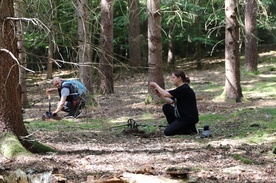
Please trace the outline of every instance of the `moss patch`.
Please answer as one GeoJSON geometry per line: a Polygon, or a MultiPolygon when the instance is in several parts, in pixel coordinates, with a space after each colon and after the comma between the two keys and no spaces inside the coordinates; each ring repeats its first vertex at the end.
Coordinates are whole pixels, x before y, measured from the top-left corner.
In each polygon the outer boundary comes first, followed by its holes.
{"type": "Polygon", "coordinates": [[[57,152],[57,150],[55,150],[55,149],[48,146],[44,145],[43,144],[38,142],[34,142],[31,147],[32,148],[29,148],[30,151],[36,153],[40,153],[53,152],[57,152]]]}
{"type": "Polygon", "coordinates": [[[22,145],[15,135],[14,135],[10,133],[6,133],[1,137],[0,138],[0,148],[1,154],[7,158],[12,158],[19,155],[31,155],[22,145]]]}

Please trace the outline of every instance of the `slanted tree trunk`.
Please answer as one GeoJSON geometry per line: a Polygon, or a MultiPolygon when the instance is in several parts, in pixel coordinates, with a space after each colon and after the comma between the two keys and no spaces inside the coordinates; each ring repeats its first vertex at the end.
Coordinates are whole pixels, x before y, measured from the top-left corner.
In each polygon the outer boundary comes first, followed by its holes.
{"type": "Polygon", "coordinates": [[[257,6],[257,0],[247,0],[245,7],[245,35],[246,33],[245,42],[245,67],[246,71],[255,72],[257,71],[258,62],[259,56],[258,57],[257,38],[257,24],[256,20],[257,6]]]}
{"type": "Polygon", "coordinates": [[[99,91],[102,94],[109,94],[114,93],[113,74],[113,4],[112,0],[101,0],[101,28],[100,47],[101,49],[99,65],[99,76],[100,80],[99,91]]]}
{"type": "Polygon", "coordinates": [[[242,93],[240,82],[240,69],[239,48],[239,25],[237,20],[238,18],[237,7],[236,0],[225,0],[225,12],[226,16],[225,35],[225,71],[226,75],[225,84],[225,100],[234,100],[237,102],[241,102],[243,96],[242,93]]]}
{"type": "Polygon", "coordinates": [[[28,133],[23,122],[23,118],[21,110],[21,87],[19,81],[19,73],[18,60],[16,59],[18,55],[17,50],[17,41],[16,36],[15,23],[12,19],[14,15],[13,0],[0,0],[0,66],[0,99],[1,103],[0,108],[0,149],[1,153],[5,155],[7,154],[11,157],[16,155],[22,151],[24,151],[24,148],[19,147],[20,144],[18,140],[19,139],[23,146],[33,152],[39,152],[38,147],[46,147],[41,145],[35,141],[29,141],[21,137],[27,137],[28,133]]]}
{"type": "Polygon", "coordinates": [[[129,14],[129,61],[130,65],[133,69],[131,70],[140,69],[138,68],[142,66],[141,54],[140,43],[140,35],[139,16],[139,0],[128,0],[129,14]]]}
{"type": "MultiPolygon", "coordinates": [[[[148,73],[148,82],[156,82],[160,87],[165,88],[163,73],[162,54],[162,50],[161,29],[161,17],[160,4],[160,0],[148,0],[147,2],[148,14],[148,64],[149,68],[148,73]]],[[[154,97],[153,92],[149,87],[148,89],[149,93],[154,97]]],[[[154,98],[155,103],[158,99],[159,98],[154,98]]]]}
{"type": "Polygon", "coordinates": [[[88,1],[86,0],[77,0],[77,12],[76,10],[78,21],[78,38],[79,36],[78,43],[79,47],[78,54],[79,63],[80,67],[79,66],[80,75],[80,79],[85,85],[88,91],[88,95],[93,93],[92,72],[92,62],[91,58],[90,41],[90,35],[89,20],[88,1]]]}
{"type": "MultiPolygon", "coordinates": [[[[18,21],[16,22],[17,38],[18,57],[18,59],[21,65],[25,67],[27,66],[26,61],[26,56],[24,44],[24,32],[23,28],[22,21],[18,21]]],[[[20,73],[19,80],[19,81],[21,85],[21,97],[22,107],[26,108],[27,107],[28,107],[27,87],[27,81],[26,83],[27,77],[26,69],[25,69],[22,67],[20,67],[19,70],[19,75],[20,73]]],[[[16,0],[15,3],[15,17],[21,18],[22,16],[23,18],[22,7],[22,0],[16,0]]]]}

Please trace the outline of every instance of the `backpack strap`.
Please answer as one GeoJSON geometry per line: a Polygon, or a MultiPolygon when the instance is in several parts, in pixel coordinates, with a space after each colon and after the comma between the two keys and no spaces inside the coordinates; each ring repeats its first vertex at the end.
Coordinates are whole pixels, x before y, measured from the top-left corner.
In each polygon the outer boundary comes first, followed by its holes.
{"type": "Polygon", "coordinates": [[[62,88],[68,88],[70,92],[69,96],[70,95],[79,95],[76,87],[74,87],[71,81],[64,81],[62,84],[62,88]]]}

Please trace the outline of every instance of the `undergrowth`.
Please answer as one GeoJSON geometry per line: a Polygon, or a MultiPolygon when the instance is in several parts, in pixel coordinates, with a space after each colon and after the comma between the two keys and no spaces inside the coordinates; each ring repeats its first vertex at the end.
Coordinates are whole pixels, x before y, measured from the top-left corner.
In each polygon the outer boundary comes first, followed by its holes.
{"type": "MultiPolygon", "coordinates": [[[[202,128],[205,124],[209,125],[212,132],[212,137],[210,140],[218,138],[228,138],[239,139],[243,138],[255,143],[262,142],[268,139],[271,141],[276,142],[275,137],[270,139],[276,134],[276,114],[275,105],[267,105],[258,106],[258,102],[254,106],[250,106],[246,105],[237,107],[234,105],[223,110],[209,110],[200,111],[200,121],[197,125],[197,127],[202,128]]],[[[270,68],[275,68],[275,61],[270,59],[269,59],[267,64],[264,60],[261,64],[260,62],[258,72],[251,74],[242,71],[241,84],[245,102],[272,100],[276,98],[276,81],[275,83],[276,74],[275,70],[270,68]]],[[[32,131],[39,130],[53,131],[65,129],[69,131],[82,130],[92,130],[96,131],[107,130],[111,130],[119,133],[122,129],[127,128],[127,119],[131,118],[131,116],[122,116],[124,120],[118,120],[111,117],[104,119],[91,119],[87,118],[76,122],[73,120],[64,120],[56,122],[47,122],[40,120],[34,122],[26,123],[27,128],[32,131]]],[[[196,91],[197,96],[201,96],[202,100],[215,104],[214,107],[218,106],[221,104],[213,100],[223,92],[224,86],[223,82],[224,70],[220,68],[214,71],[212,70],[200,71],[206,73],[205,78],[201,78],[197,81],[191,83],[192,88],[196,91]]],[[[140,116],[137,120],[140,129],[150,133],[151,132],[159,131],[164,128],[159,125],[166,125],[165,118],[157,119],[150,112],[146,112],[140,116]]]]}

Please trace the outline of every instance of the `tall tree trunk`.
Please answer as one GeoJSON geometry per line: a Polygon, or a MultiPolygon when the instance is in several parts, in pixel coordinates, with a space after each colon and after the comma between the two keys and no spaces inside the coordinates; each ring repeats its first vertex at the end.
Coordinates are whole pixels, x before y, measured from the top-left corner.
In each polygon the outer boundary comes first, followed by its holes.
{"type": "Polygon", "coordinates": [[[53,72],[53,63],[54,47],[54,39],[52,30],[50,28],[50,31],[48,35],[48,41],[49,39],[48,45],[49,43],[48,48],[48,55],[47,70],[47,78],[52,78],[53,72]]]}
{"type": "Polygon", "coordinates": [[[48,48],[48,54],[47,71],[47,78],[52,78],[53,68],[53,63],[54,47],[54,36],[52,31],[53,23],[53,12],[54,10],[52,0],[49,0],[49,8],[50,6],[49,15],[49,28],[50,32],[47,34],[49,34],[48,39],[49,40],[48,45],[49,43],[48,48]]]}
{"type": "Polygon", "coordinates": [[[247,0],[245,7],[245,32],[246,36],[245,41],[245,69],[248,71],[252,72],[256,72],[257,71],[258,61],[259,55],[258,57],[257,38],[257,24],[256,20],[257,6],[257,0],[247,0]]]}
{"type": "Polygon", "coordinates": [[[99,68],[100,87],[99,92],[102,94],[109,94],[114,93],[113,74],[113,4],[112,0],[101,0],[101,9],[102,7],[101,14],[101,30],[100,45],[101,51],[100,55],[99,68]]]}
{"type": "MultiPolygon", "coordinates": [[[[202,69],[202,62],[201,64],[202,56],[201,44],[200,40],[196,40],[195,47],[196,51],[195,54],[196,52],[195,58],[196,56],[197,69],[202,69]]],[[[199,37],[201,36],[200,23],[200,17],[196,17],[195,23],[196,27],[196,36],[199,37]]]]}
{"type": "MultiPolygon", "coordinates": [[[[148,82],[156,82],[160,87],[165,88],[163,73],[162,54],[162,50],[161,29],[161,17],[160,4],[160,0],[148,0],[147,2],[148,14],[148,64],[149,68],[148,73],[148,82]]],[[[151,95],[153,92],[149,87],[148,90],[151,95]]],[[[154,98],[155,102],[158,98],[154,98]]]]}
{"type": "Polygon", "coordinates": [[[7,132],[13,132],[19,136],[28,134],[26,129],[23,123],[23,119],[21,111],[21,87],[19,81],[19,70],[17,62],[15,60],[17,57],[17,46],[14,23],[4,17],[14,17],[13,0],[0,0],[0,32],[1,30],[0,39],[0,60],[0,99],[1,103],[0,108],[0,134],[7,132]]]}
{"type": "Polygon", "coordinates": [[[78,52],[78,56],[80,68],[79,67],[80,75],[80,80],[84,83],[87,88],[88,92],[88,94],[92,94],[93,93],[92,72],[92,62],[91,58],[90,41],[90,35],[89,20],[88,1],[86,0],[77,0],[77,7],[78,27],[78,38],[79,36],[78,42],[79,48],[78,52]]]}
{"type": "MultiPolygon", "coordinates": [[[[26,56],[24,44],[24,32],[23,28],[22,21],[17,21],[16,23],[17,37],[17,41],[18,55],[18,59],[19,61],[22,66],[26,67],[26,56]]],[[[27,87],[27,81],[26,83],[27,77],[26,69],[25,69],[22,67],[20,67],[19,70],[20,78],[19,76],[19,81],[21,85],[21,97],[22,107],[26,108],[27,107],[28,107],[27,87]]],[[[22,16],[23,18],[22,7],[22,0],[16,0],[15,3],[15,17],[21,18],[22,16]]]]}
{"type": "Polygon", "coordinates": [[[26,137],[28,134],[23,122],[23,118],[21,110],[21,87],[19,81],[19,73],[18,60],[16,59],[18,55],[17,50],[17,41],[15,33],[15,22],[11,19],[14,15],[13,0],[0,0],[0,67],[0,99],[1,103],[0,108],[0,150],[3,155],[7,157],[12,157],[18,154],[22,153],[26,153],[25,149],[21,146],[19,148],[20,142],[26,148],[32,152],[39,152],[54,151],[54,149],[45,146],[33,140],[29,141],[28,139],[21,137],[26,137]],[[21,141],[11,142],[11,138],[21,141]]]}
{"type": "Polygon", "coordinates": [[[226,17],[225,34],[225,69],[226,73],[225,88],[226,100],[236,100],[234,101],[239,102],[241,101],[243,96],[242,93],[240,82],[240,69],[239,48],[239,25],[237,19],[238,14],[237,13],[237,7],[236,0],[225,0],[225,13],[226,17]]]}
{"type": "Polygon", "coordinates": [[[139,69],[136,67],[141,67],[142,65],[140,43],[140,35],[139,16],[139,0],[128,0],[129,14],[129,60],[130,66],[134,67],[134,69],[139,69]]]}
{"type": "MultiPolygon", "coordinates": [[[[195,45],[196,53],[195,51],[196,55],[195,58],[196,56],[197,69],[202,69],[202,56],[201,41],[198,39],[197,38],[195,45]]],[[[201,33],[201,18],[202,14],[200,10],[195,13],[199,16],[197,16],[195,18],[195,22],[194,26],[195,24],[196,37],[199,38],[202,36],[201,33]]],[[[198,6],[201,6],[201,2],[200,0],[197,2],[198,6]]]]}

